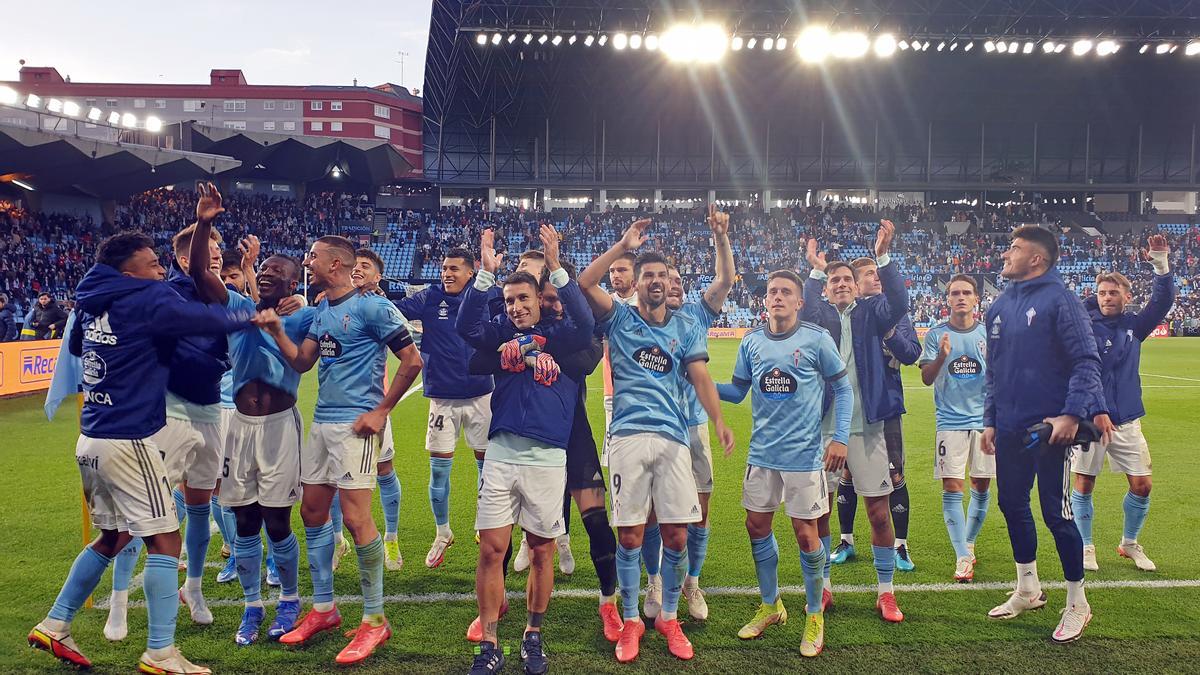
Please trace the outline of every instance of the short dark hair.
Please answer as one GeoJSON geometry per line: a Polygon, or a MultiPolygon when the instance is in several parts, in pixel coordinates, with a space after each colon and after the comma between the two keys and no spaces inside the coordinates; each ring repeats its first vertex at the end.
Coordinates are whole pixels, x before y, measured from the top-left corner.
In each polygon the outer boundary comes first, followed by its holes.
{"type": "Polygon", "coordinates": [[[850,263],[843,261],[832,261],[827,264],[824,271],[827,276],[831,276],[835,270],[842,268],[850,269],[853,277],[857,282],[858,272],[850,263]]]}
{"type": "Polygon", "coordinates": [[[355,258],[367,258],[375,265],[381,275],[383,275],[385,269],[383,261],[379,254],[368,248],[360,248],[355,251],[355,258]]]}
{"type": "Polygon", "coordinates": [[[947,284],[946,289],[948,294],[951,285],[955,282],[964,282],[970,285],[972,291],[975,295],[979,295],[978,289],[978,285],[975,279],[969,275],[965,274],[954,274],[947,284]]]}
{"type": "Polygon", "coordinates": [[[446,252],[444,258],[458,258],[463,259],[467,266],[473,268],[476,260],[474,255],[470,250],[460,247],[453,248],[446,252]]]}
{"type": "Polygon", "coordinates": [[[857,275],[858,270],[868,266],[878,266],[877,262],[874,258],[866,257],[860,257],[851,261],[850,265],[857,275]]]}
{"type": "Polygon", "coordinates": [[[648,264],[662,264],[669,267],[669,264],[665,257],[658,253],[651,251],[642,254],[635,259],[634,264],[634,272],[635,278],[640,276],[641,271],[644,266],[648,264]]]}
{"type": "Polygon", "coordinates": [[[529,273],[521,271],[522,272],[516,272],[506,277],[503,283],[504,288],[510,285],[523,284],[529,284],[536,292],[540,292],[541,285],[535,277],[529,273]]]}
{"type": "Polygon", "coordinates": [[[240,250],[229,248],[222,251],[222,271],[231,268],[239,268],[240,270],[243,255],[240,250]]]}
{"type": "Polygon", "coordinates": [[[530,259],[545,260],[545,255],[543,251],[539,250],[528,250],[519,255],[518,259],[521,260],[530,259]]]}
{"type": "Polygon", "coordinates": [[[297,279],[301,276],[300,272],[302,268],[302,264],[300,260],[292,256],[284,254],[273,254],[268,256],[267,255],[267,260],[274,258],[280,259],[285,261],[290,264],[291,269],[292,279],[297,279]]]}
{"type": "Polygon", "coordinates": [[[336,249],[343,254],[338,257],[348,266],[352,266],[354,257],[356,256],[356,248],[350,240],[344,237],[337,235],[325,235],[317,239],[315,243],[321,243],[336,249]]]}
{"type": "Polygon", "coordinates": [[[772,280],[779,278],[785,279],[795,284],[798,290],[803,291],[803,282],[800,276],[793,271],[784,269],[771,272],[768,276],[768,283],[772,280]]]}
{"type": "Polygon", "coordinates": [[[130,257],[140,250],[147,248],[154,250],[154,242],[152,238],[139,231],[126,231],[111,236],[102,241],[98,247],[96,262],[120,270],[130,257]]]}
{"type": "Polygon", "coordinates": [[[38,300],[42,297],[48,297],[52,298],[52,296],[49,292],[43,291],[38,294],[38,300]]]}
{"type": "Polygon", "coordinates": [[[1011,239],[1020,239],[1034,243],[1046,250],[1048,261],[1047,268],[1054,268],[1059,254],[1059,249],[1057,239],[1053,233],[1036,225],[1025,225],[1014,230],[1011,235],[1011,239]]]}
{"type": "Polygon", "coordinates": [[[632,264],[636,266],[638,257],[634,253],[627,251],[618,256],[617,260],[628,260],[632,264]]]}

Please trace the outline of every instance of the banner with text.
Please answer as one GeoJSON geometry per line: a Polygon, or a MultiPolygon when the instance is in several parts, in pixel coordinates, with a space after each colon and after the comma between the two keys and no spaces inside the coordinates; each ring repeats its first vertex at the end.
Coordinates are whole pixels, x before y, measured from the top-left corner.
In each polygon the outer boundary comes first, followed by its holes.
{"type": "Polygon", "coordinates": [[[0,343],[0,397],[4,397],[49,389],[60,347],[61,340],[41,340],[0,343]]]}

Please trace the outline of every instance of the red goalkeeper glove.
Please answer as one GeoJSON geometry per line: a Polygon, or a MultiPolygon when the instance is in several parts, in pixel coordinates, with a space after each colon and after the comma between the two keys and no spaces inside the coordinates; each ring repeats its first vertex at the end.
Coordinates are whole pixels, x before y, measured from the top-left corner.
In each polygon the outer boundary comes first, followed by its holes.
{"type": "Polygon", "coordinates": [[[534,351],[527,355],[526,359],[531,361],[530,366],[534,368],[534,381],[549,387],[556,382],[561,372],[557,363],[551,355],[547,353],[538,351],[534,351]]]}
{"type": "Polygon", "coordinates": [[[506,371],[517,373],[522,372],[526,366],[524,357],[529,352],[540,349],[546,342],[544,337],[537,335],[526,335],[511,340],[503,344],[498,350],[501,355],[501,368],[506,371]]]}

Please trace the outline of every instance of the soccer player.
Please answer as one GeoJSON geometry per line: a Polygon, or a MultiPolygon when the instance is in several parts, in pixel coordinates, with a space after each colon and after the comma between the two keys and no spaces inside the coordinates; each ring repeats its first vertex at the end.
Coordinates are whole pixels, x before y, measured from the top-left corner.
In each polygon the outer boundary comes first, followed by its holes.
{"type": "Polygon", "coordinates": [[[645,627],[639,614],[640,551],[644,529],[652,505],[657,515],[663,540],[663,603],[654,626],[667,640],[670,653],[681,659],[691,659],[694,652],[677,619],[678,602],[687,568],[686,525],[702,519],[691,463],[684,388],[694,386],[728,456],[733,450],[733,434],[725,424],[707,365],[707,335],[704,326],[692,318],[666,309],[666,297],[670,282],[666,260],[657,253],[645,253],[636,260],[634,275],[637,280],[637,308],[620,303],[598,287],[602,276],[613,263],[645,243],[649,218],[632,223],[620,240],[589,266],[579,279],[598,321],[608,338],[613,363],[614,391],[613,420],[608,444],[613,522],[618,528],[617,570],[620,582],[624,625],[615,650],[619,662],[630,662],[637,657],[645,627]]]}
{"type": "MultiPolygon", "coordinates": [[[[707,620],[708,606],[699,584],[699,579],[707,553],[710,530],[708,517],[710,501],[714,485],[710,435],[707,416],[699,402],[694,388],[686,386],[685,391],[692,467],[701,506],[702,521],[687,525],[688,569],[682,590],[691,617],[698,620],[707,620]]],[[[689,315],[707,330],[718,317],[732,287],[736,272],[728,234],[729,215],[718,211],[715,204],[711,204],[707,216],[716,251],[716,272],[713,282],[705,289],[701,302],[684,302],[683,278],[676,267],[669,266],[670,283],[666,302],[668,310],[689,315]]],[[[661,608],[661,532],[652,513],[643,537],[642,558],[647,569],[648,577],[644,611],[648,617],[655,618],[661,608]]]]}
{"type": "Polygon", "coordinates": [[[1075,521],[1083,540],[1084,570],[1099,570],[1092,536],[1093,514],[1092,492],[1107,455],[1111,470],[1126,473],[1129,489],[1124,498],[1124,530],[1117,552],[1120,556],[1130,558],[1139,570],[1154,571],[1156,567],[1137,540],[1148,513],[1151,487],[1151,462],[1140,420],[1146,413],[1142,403],[1139,369],[1141,344],[1165,318],[1174,302],[1176,291],[1168,260],[1169,250],[1165,237],[1153,234],[1149,239],[1148,257],[1156,272],[1150,301],[1137,313],[1125,312],[1125,306],[1132,300],[1131,283],[1118,271],[1097,276],[1097,294],[1086,301],[1101,360],[1106,412],[1098,413],[1093,421],[1105,435],[1102,443],[1093,444],[1089,452],[1074,454],[1071,469],[1076,475],[1071,500],[1075,521]]]}
{"type": "Polygon", "coordinates": [[[364,605],[363,620],[349,645],[338,654],[336,662],[343,665],[361,662],[389,639],[391,631],[383,610],[383,543],[369,509],[377,469],[373,437],[382,431],[389,413],[420,373],[421,359],[402,317],[394,305],[378,295],[358,293],[349,277],[355,262],[355,247],[342,236],[322,236],[312,244],[305,263],[315,283],[325,288],[326,297],[316,308],[315,318],[302,344],[294,344],[277,318],[265,323],[285,359],[297,372],[308,372],[319,359],[318,398],[310,433],[301,455],[301,482],[304,486],[301,513],[306,529],[306,546],[314,590],[314,605],[295,628],[278,639],[285,644],[303,644],[318,633],[339,627],[342,619],[333,601],[332,564],[333,535],[329,509],[335,491],[339,494],[345,520],[355,541],[364,605]],[[385,346],[401,360],[386,393],[382,383],[387,360],[385,346]]]}
{"type": "Polygon", "coordinates": [[[845,462],[854,397],[839,352],[829,333],[818,325],[799,322],[803,283],[797,274],[787,270],[770,273],[765,297],[768,325],[750,331],[740,344],[731,384],[717,385],[722,400],[739,404],[751,390],[753,422],[743,489],[743,505],[762,601],[753,619],[738,632],[739,639],[758,638],[771,624],[785,622],[788,617],[778,588],[778,546],[772,532],[773,516],[784,503],[799,545],[805,589],[807,617],[800,653],[808,658],[818,655],[824,647],[823,576],[827,552],[819,536],[817,521],[829,511],[826,471],[838,471],[845,462]],[[835,396],[836,425],[826,448],[822,448],[822,403],[826,382],[832,383],[835,396]]]}
{"type": "Polygon", "coordinates": [[[1048,598],[1041,588],[1036,567],[1037,534],[1028,498],[1036,477],[1043,520],[1054,537],[1067,586],[1066,608],[1052,638],[1057,644],[1078,640],[1093,616],[1084,591],[1083,547],[1081,535],[1073,522],[1069,494],[1069,460],[1080,421],[1104,407],[1099,358],[1087,313],[1080,299],[1066,287],[1055,268],[1059,246],[1054,234],[1037,226],[1022,226],[1013,231],[1011,245],[1003,254],[1002,276],[1010,282],[986,313],[985,328],[988,332],[985,410],[981,449],[996,456],[998,504],[1006,520],[1017,569],[1017,587],[1007,601],[989,611],[991,618],[1008,619],[1045,605],[1048,598]],[[1044,422],[1053,426],[1049,439],[1027,446],[1023,438],[1028,428],[1044,422]]]}
{"type": "MultiPolygon", "coordinates": [[[[809,241],[807,258],[813,268],[805,285],[805,298],[815,298],[823,285],[828,302],[815,300],[804,303],[801,318],[820,325],[830,332],[845,364],[854,396],[846,468],[852,476],[856,493],[864,498],[872,531],[872,549],[878,584],[876,607],[885,621],[900,622],[904,618],[896,603],[893,585],[896,557],[889,500],[892,484],[884,434],[884,420],[900,415],[899,401],[892,399],[884,382],[887,368],[883,346],[883,339],[907,313],[908,297],[902,277],[887,255],[896,229],[890,220],[882,220],[874,247],[883,294],[864,298],[858,297],[858,277],[850,263],[826,261],[813,239],[809,241]]],[[[833,418],[826,416],[826,435],[832,434],[833,418]]]]}
{"type": "MultiPolygon", "coordinates": [[[[217,576],[217,583],[225,583],[237,579],[236,563],[233,553],[234,540],[236,536],[236,520],[231,509],[221,506],[219,502],[220,478],[212,498],[213,519],[217,522],[223,540],[221,554],[228,561],[217,576]]],[[[248,270],[242,269],[246,256],[242,251],[230,248],[223,251],[223,259],[220,277],[223,284],[229,289],[257,300],[257,287],[251,288],[258,252],[256,248],[248,270]]],[[[221,437],[226,440],[229,424],[235,413],[236,407],[233,397],[233,376],[232,368],[224,373],[221,380],[221,437]]]]}
{"type": "Polygon", "coordinates": [[[988,509],[990,481],[996,476],[995,457],[981,452],[980,439],[982,433],[987,361],[985,328],[976,318],[979,300],[976,282],[970,275],[959,274],[952,277],[946,288],[946,297],[951,316],[928,331],[920,361],[922,380],[926,386],[934,386],[936,429],[934,467],[934,476],[942,481],[943,517],[956,558],[954,580],[968,583],[974,577],[975,543],[988,509]],[[971,478],[971,496],[965,524],[962,507],[965,474],[971,478]]]}
{"type": "Polygon", "coordinates": [[[150,237],[136,231],[119,233],[103,241],[97,250],[97,260],[76,289],[78,319],[68,338],[71,353],[80,357],[84,400],[76,456],[91,517],[101,534],[78,555],[49,614],[28,634],[29,643],[76,667],[92,666],[73,641],[70,628],[76,613],[93,591],[107,567],[133,536],[144,538],[148,554],[143,578],[148,612],[148,642],[138,667],[145,672],[208,674],[210,669],[190,663],[173,643],[178,610],[177,569],[181,540],[164,457],[153,438],[165,423],[166,386],[170,371],[164,359],[153,358],[166,344],[183,335],[224,334],[250,325],[222,308],[186,301],[168,284],[161,282],[165,275],[150,237]]]}
{"type": "MultiPolygon", "coordinates": [[[[893,490],[889,497],[889,505],[895,533],[896,568],[901,571],[912,571],[915,567],[907,541],[911,511],[909,494],[904,476],[904,450],[902,424],[904,389],[900,366],[915,364],[922,350],[909,317],[906,313],[893,330],[884,336],[883,344],[886,367],[883,380],[889,400],[899,401],[899,414],[884,420],[884,436],[893,486],[893,490]]],[[[832,559],[832,564],[841,564],[855,557],[853,534],[858,502],[851,475],[846,470],[837,483],[837,506],[840,529],[840,541],[832,559]]],[[[877,296],[883,292],[876,261],[868,256],[854,260],[850,263],[856,274],[860,298],[877,296]]],[[[814,293],[811,302],[820,302],[819,295],[814,293]]]]}
{"type": "Polygon", "coordinates": [[[449,522],[450,476],[456,444],[461,433],[475,456],[477,468],[481,473],[491,415],[490,400],[493,384],[491,376],[470,375],[467,370],[472,351],[454,329],[463,291],[473,279],[475,272],[475,255],[466,249],[456,248],[447,252],[442,262],[442,284],[430,286],[397,302],[400,312],[411,321],[422,321],[423,335],[419,350],[424,361],[423,394],[429,401],[426,448],[430,455],[429,498],[437,533],[424,561],[428,568],[437,568],[444,562],[446,551],[455,541],[449,522]]]}
{"type": "MultiPolygon", "coordinates": [[[[625,252],[611,263],[607,271],[610,288],[610,296],[614,302],[622,304],[632,304],[636,306],[637,300],[636,285],[634,273],[636,257],[632,252],[625,252]]],[[[613,406],[613,375],[611,362],[608,352],[607,342],[603,366],[604,391],[603,404],[605,415],[605,448],[604,455],[606,460],[608,431],[612,424],[613,406]]]]}
{"type": "Polygon", "coordinates": [[[482,234],[481,267],[474,284],[466,290],[455,325],[460,334],[479,353],[489,356],[504,348],[491,402],[493,412],[477,505],[476,529],[481,533],[476,585],[483,636],[470,673],[480,675],[497,672],[504,666],[503,652],[498,649],[497,622],[504,592],[502,565],[506,550],[511,545],[513,525],[519,522],[529,541],[532,561],[527,590],[528,617],[521,648],[526,673],[544,674],[548,667],[542,640],[542,624],[553,587],[553,540],[563,532],[562,503],[566,485],[566,455],[580,383],[560,371],[553,354],[568,355],[589,346],[595,322],[578,288],[558,262],[558,235],[551,225],[540,226],[551,283],[559,290],[567,315],[560,321],[548,316],[543,320],[538,280],[526,272],[515,272],[502,285],[507,316],[488,321],[486,304],[503,256],[494,251],[494,233],[489,229],[482,234]],[[522,354],[521,344],[537,347],[522,354]]]}

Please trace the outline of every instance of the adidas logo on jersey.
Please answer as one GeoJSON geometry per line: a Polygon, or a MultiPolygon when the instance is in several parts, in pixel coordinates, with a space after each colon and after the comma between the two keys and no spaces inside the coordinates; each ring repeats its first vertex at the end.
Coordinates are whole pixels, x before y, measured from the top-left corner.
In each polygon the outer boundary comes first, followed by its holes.
{"type": "Polygon", "coordinates": [[[885,489],[889,487],[889,483],[885,480],[883,481],[882,481],[880,485],[880,489],[885,489]]]}
{"type": "Polygon", "coordinates": [[[107,311],[86,324],[84,328],[84,339],[94,343],[112,346],[117,344],[118,340],[111,327],[107,311]]]}
{"type": "Polygon", "coordinates": [[[699,514],[700,512],[699,507],[695,505],[694,505],[691,510],[692,515],[693,514],[699,514]]]}
{"type": "Polygon", "coordinates": [[[817,512],[821,510],[821,505],[818,503],[813,503],[813,504],[810,510],[812,512],[817,512]]]}
{"type": "Polygon", "coordinates": [[[353,480],[352,479],[352,475],[348,472],[343,475],[342,480],[347,481],[353,480]]]}
{"type": "Polygon", "coordinates": [[[556,520],[553,525],[551,529],[556,529],[560,527],[561,525],[561,521],[557,520],[556,520]]]}

